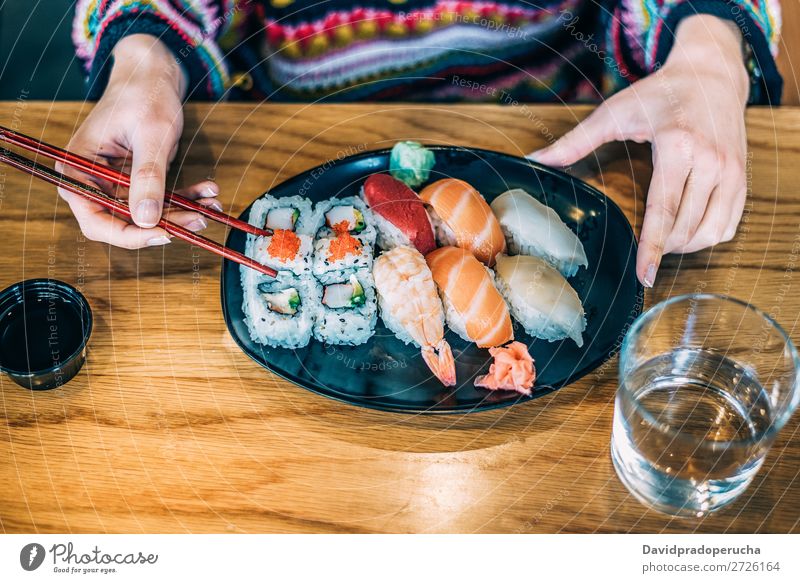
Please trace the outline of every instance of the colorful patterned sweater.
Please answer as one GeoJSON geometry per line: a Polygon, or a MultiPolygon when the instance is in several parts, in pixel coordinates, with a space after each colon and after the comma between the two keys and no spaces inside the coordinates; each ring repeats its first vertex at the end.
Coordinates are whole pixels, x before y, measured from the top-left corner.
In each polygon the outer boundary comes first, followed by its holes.
{"type": "Polygon", "coordinates": [[[356,100],[596,101],[656,70],[667,58],[680,19],[696,13],[712,14],[735,23],[743,34],[751,80],[750,103],[778,104],[783,83],[774,63],[781,18],[778,0],[551,0],[502,2],[427,0],[362,0],[357,2],[326,0],[78,0],[72,37],[86,70],[90,99],[100,97],[107,79],[114,44],[128,34],[149,33],[162,39],[187,71],[192,99],[251,98],[289,101],[356,100]]]}

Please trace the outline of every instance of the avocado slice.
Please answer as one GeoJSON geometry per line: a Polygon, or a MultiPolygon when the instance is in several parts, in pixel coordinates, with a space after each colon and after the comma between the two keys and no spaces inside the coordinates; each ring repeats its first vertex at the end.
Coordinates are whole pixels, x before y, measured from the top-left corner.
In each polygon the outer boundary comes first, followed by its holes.
{"type": "Polygon", "coordinates": [[[301,299],[298,290],[294,287],[272,292],[259,288],[262,297],[271,311],[285,315],[292,315],[296,314],[301,304],[301,299]]]}

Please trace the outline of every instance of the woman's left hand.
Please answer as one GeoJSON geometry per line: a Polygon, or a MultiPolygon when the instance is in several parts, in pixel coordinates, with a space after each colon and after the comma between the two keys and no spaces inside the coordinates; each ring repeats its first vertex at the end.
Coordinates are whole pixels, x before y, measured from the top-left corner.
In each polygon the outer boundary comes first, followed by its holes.
{"type": "Polygon", "coordinates": [[[675,43],[664,66],[654,73],[609,98],[581,123],[549,147],[531,154],[536,161],[553,166],[567,166],[586,156],[602,144],[612,141],[628,140],[652,143],[653,173],[648,192],[637,260],[637,275],[645,286],[652,287],[663,254],[693,252],[733,238],[742,215],[747,192],[745,171],[746,145],[744,111],[748,95],[749,79],[743,60],[740,34],[733,24],[708,15],[697,15],[684,19],[678,27],[675,43]]]}

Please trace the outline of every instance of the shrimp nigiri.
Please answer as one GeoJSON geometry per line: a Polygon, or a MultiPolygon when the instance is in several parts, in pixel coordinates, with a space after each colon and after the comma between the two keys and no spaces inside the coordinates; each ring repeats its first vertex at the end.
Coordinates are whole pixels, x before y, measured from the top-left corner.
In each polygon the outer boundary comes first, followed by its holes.
{"type": "Polygon", "coordinates": [[[382,317],[387,327],[406,343],[410,342],[420,347],[423,359],[436,377],[446,386],[456,385],[455,364],[450,346],[444,339],[444,312],[430,271],[421,253],[411,247],[401,246],[384,253],[376,259],[373,268],[373,275],[382,317]]]}
{"type": "Polygon", "coordinates": [[[513,330],[508,308],[500,293],[496,289],[489,271],[469,251],[455,247],[449,246],[437,249],[427,255],[426,260],[444,301],[447,324],[464,339],[474,343],[483,348],[500,346],[513,339],[513,330]]]}
{"type": "Polygon", "coordinates": [[[496,256],[506,251],[506,242],[500,224],[487,203],[477,190],[462,180],[448,178],[434,182],[421,191],[419,197],[432,208],[432,220],[439,242],[444,245],[454,245],[468,250],[479,260],[490,267],[494,265],[496,256]]]}

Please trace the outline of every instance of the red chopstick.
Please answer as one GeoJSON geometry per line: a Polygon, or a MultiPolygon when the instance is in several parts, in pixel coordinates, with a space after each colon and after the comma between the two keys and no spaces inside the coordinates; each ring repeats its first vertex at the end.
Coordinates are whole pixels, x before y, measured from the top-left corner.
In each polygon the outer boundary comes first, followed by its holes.
{"type": "MultiPolygon", "coordinates": [[[[4,148],[0,148],[0,161],[56,186],[85,197],[127,218],[131,218],[131,211],[125,202],[109,196],[97,188],[85,184],[64,175],[46,166],[37,163],[4,148]]],[[[197,234],[162,218],[157,224],[169,234],[230,260],[258,271],[272,277],[277,275],[276,271],[244,255],[197,234]]]]}
{"type": "MultiPolygon", "coordinates": [[[[53,160],[58,161],[92,176],[102,178],[123,187],[129,188],[131,178],[128,174],[110,167],[95,162],[90,159],[46,143],[0,125],[0,140],[53,160]]],[[[221,212],[214,210],[168,190],[165,194],[165,200],[172,205],[187,210],[197,212],[225,225],[258,236],[268,236],[272,234],[271,230],[262,229],[221,212]]]]}

